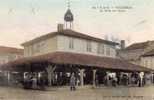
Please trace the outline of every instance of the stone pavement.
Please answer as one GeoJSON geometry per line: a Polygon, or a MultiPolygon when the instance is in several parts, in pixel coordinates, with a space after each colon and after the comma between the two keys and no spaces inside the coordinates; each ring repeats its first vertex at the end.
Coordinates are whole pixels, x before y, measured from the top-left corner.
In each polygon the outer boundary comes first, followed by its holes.
{"type": "Polygon", "coordinates": [[[117,88],[111,87],[102,87],[93,89],[90,87],[83,88],[79,89],[76,91],[71,92],[69,89],[69,87],[59,88],[51,88],[46,91],[30,90],[25,90],[20,88],[4,87],[0,87],[0,100],[154,100],[154,86],[148,86],[140,88],[138,87],[115,87],[117,88]]]}

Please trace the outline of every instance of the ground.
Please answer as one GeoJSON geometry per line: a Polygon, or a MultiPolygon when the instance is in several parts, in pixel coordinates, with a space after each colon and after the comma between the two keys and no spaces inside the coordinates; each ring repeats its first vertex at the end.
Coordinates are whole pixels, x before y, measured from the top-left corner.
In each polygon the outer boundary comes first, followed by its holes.
{"type": "Polygon", "coordinates": [[[69,89],[69,87],[59,88],[51,88],[46,91],[30,90],[25,90],[21,88],[5,87],[0,87],[0,100],[154,100],[154,86],[148,86],[140,88],[138,87],[115,87],[117,88],[111,87],[104,87],[96,88],[94,89],[88,86],[87,87],[81,88],[76,91],[71,92],[69,89]]]}

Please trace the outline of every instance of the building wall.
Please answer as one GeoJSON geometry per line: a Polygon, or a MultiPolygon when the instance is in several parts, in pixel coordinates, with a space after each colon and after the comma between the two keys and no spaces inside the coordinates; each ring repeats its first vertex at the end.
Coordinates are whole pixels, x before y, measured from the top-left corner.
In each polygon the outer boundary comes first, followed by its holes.
{"type": "Polygon", "coordinates": [[[2,55],[0,55],[0,64],[3,64],[8,62],[8,56],[2,55]]]}
{"type": "Polygon", "coordinates": [[[144,53],[148,52],[153,49],[154,49],[154,42],[150,42],[149,40],[148,45],[146,48],[142,49],[127,50],[121,50],[118,52],[118,56],[119,58],[127,60],[132,63],[135,64],[147,67],[148,68],[152,68],[152,65],[154,67],[152,64],[154,63],[152,63],[153,61],[153,56],[152,58],[150,57],[141,57],[144,53]]]}
{"type": "Polygon", "coordinates": [[[128,61],[133,63],[134,64],[141,65],[141,62],[140,57],[144,52],[144,50],[142,49],[137,49],[135,50],[123,50],[125,51],[121,50],[119,51],[118,56],[119,58],[124,59],[128,61]]]}
{"type": "Polygon", "coordinates": [[[123,59],[133,64],[140,65],[141,65],[141,62],[138,57],[140,56],[136,55],[135,51],[134,53],[132,52],[121,52],[120,50],[120,53],[118,53],[117,57],[121,59],[123,59]]]}
{"type": "Polygon", "coordinates": [[[79,53],[90,54],[102,56],[112,57],[116,57],[116,51],[114,46],[101,43],[96,42],[83,39],[77,38],[66,36],[60,35],[59,35],[43,40],[40,41],[29,45],[26,45],[24,48],[24,56],[34,56],[48,53],[57,51],[72,52],[79,53]],[[89,46],[87,48],[87,45],[91,45],[89,46]],[[99,52],[98,50],[99,48],[99,52]]]}
{"type": "Polygon", "coordinates": [[[57,37],[53,37],[43,40],[40,41],[29,45],[24,46],[24,56],[27,56],[25,57],[30,56],[35,56],[48,53],[53,52],[57,50],[57,37]]]}
{"type": "Polygon", "coordinates": [[[90,54],[102,56],[112,57],[116,57],[116,51],[114,46],[109,45],[93,41],[91,41],[83,39],[69,37],[67,36],[59,35],[57,38],[57,43],[58,51],[74,52],[79,53],[90,54]],[[71,47],[71,44],[73,44],[73,47],[71,47]],[[89,45],[92,45],[90,46],[89,47],[88,49],[88,44],[89,45]],[[72,43],[69,42],[74,42],[72,43]]]}
{"type": "Polygon", "coordinates": [[[154,69],[154,56],[150,56],[148,57],[142,57],[141,59],[142,65],[148,68],[154,69]]]}
{"type": "Polygon", "coordinates": [[[144,52],[148,52],[152,50],[153,48],[154,50],[154,41],[149,41],[148,43],[148,47],[144,49],[144,52]]]}
{"type": "Polygon", "coordinates": [[[24,56],[20,54],[10,53],[0,53],[0,64],[3,64],[8,62],[11,61],[18,59],[24,56]]]}

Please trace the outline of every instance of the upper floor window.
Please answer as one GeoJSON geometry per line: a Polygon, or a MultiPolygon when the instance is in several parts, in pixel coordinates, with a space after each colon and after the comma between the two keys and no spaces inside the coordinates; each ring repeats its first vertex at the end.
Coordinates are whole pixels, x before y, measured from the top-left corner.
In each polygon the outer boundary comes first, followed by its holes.
{"type": "Polygon", "coordinates": [[[111,52],[109,47],[106,47],[106,54],[109,55],[110,55],[111,52]]]}
{"type": "Polygon", "coordinates": [[[34,53],[39,53],[41,48],[40,44],[38,43],[39,44],[35,44],[33,50],[34,48],[34,53]]]}
{"type": "Polygon", "coordinates": [[[105,46],[103,44],[99,43],[98,46],[97,50],[98,54],[104,54],[104,50],[105,46]]]}
{"type": "Polygon", "coordinates": [[[154,67],[154,63],[152,57],[151,60],[151,66],[154,67]]]}
{"type": "Polygon", "coordinates": [[[45,42],[43,41],[36,44],[33,44],[32,47],[32,53],[34,54],[35,53],[39,53],[43,51],[45,47],[45,42]]]}
{"type": "Polygon", "coordinates": [[[46,43],[47,42],[44,41],[40,42],[40,48],[43,49],[45,48],[46,44],[46,43]]]}
{"type": "Polygon", "coordinates": [[[69,38],[69,49],[74,49],[74,42],[73,38],[69,38]]]}
{"type": "Polygon", "coordinates": [[[146,66],[148,66],[148,61],[146,59],[144,62],[145,67],[146,66]]]}
{"type": "Polygon", "coordinates": [[[91,52],[92,50],[92,46],[90,41],[87,41],[87,52],[91,52]]]}

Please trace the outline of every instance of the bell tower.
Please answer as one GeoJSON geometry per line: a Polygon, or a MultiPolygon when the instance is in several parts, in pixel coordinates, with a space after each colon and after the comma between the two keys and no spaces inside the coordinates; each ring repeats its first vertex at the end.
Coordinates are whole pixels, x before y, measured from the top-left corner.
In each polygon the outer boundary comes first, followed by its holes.
{"type": "Polygon", "coordinates": [[[64,24],[66,29],[73,29],[73,25],[74,17],[71,11],[70,6],[70,0],[68,0],[67,5],[67,10],[64,16],[64,24]]]}

